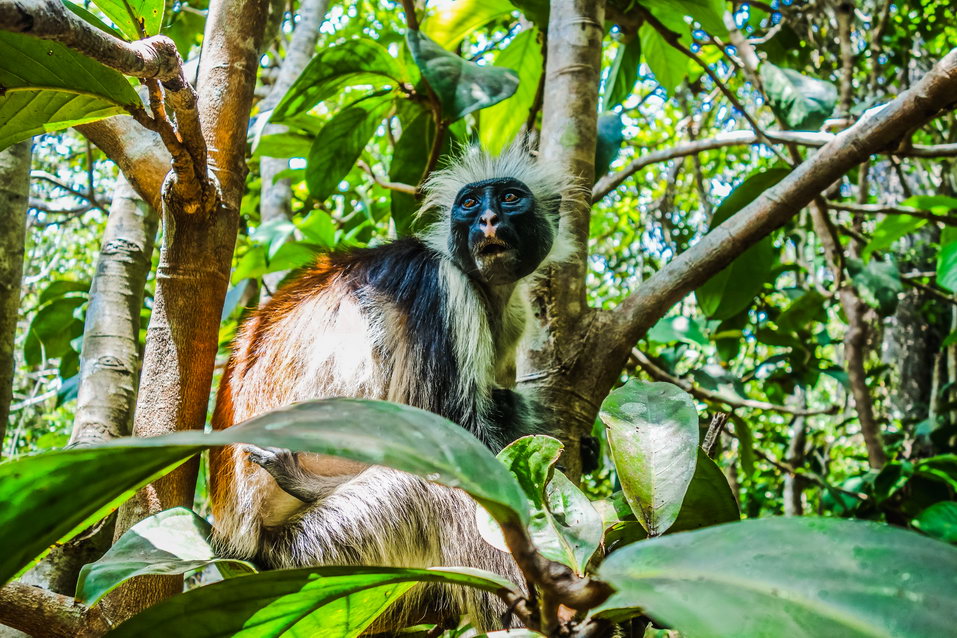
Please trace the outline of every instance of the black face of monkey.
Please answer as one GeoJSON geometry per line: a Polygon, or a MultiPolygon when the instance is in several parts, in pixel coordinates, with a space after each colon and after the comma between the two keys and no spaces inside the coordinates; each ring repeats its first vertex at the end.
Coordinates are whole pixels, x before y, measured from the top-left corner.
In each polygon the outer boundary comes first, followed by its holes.
{"type": "Polygon", "coordinates": [[[468,184],[459,191],[451,211],[450,251],[465,272],[493,285],[513,283],[535,271],[550,251],[554,239],[556,220],[551,219],[541,210],[527,186],[514,178],[498,178],[468,184]]]}

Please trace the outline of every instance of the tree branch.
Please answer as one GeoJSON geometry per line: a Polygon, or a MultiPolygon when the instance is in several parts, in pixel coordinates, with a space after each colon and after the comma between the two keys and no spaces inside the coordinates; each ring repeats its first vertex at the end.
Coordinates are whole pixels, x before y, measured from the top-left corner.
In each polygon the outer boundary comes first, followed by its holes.
{"type": "Polygon", "coordinates": [[[0,588],[0,623],[27,633],[34,638],[90,638],[103,635],[112,628],[99,606],[90,608],[76,601],[73,597],[54,593],[44,589],[19,582],[12,582],[0,588]]]}
{"type": "Polygon", "coordinates": [[[404,183],[387,181],[378,176],[366,162],[361,159],[357,161],[357,165],[371,177],[375,183],[384,188],[414,196],[418,194],[418,189],[414,186],[404,183]]]}
{"type": "Polygon", "coordinates": [[[646,355],[636,348],[632,348],[631,357],[639,367],[655,380],[667,382],[677,386],[694,397],[705,402],[723,404],[733,408],[745,408],[762,410],[802,416],[826,414],[831,414],[837,412],[837,405],[829,408],[812,410],[774,404],[767,402],[743,398],[731,397],[701,388],[688,381],[672,375],[658,366],[646,355]]]}
{"type": "Polygon", "coordinates": [[[886,215],[908,215],[933,221],[952,226],[957,226],[957,216],[936,215],[919,209],[901,206],[895,206],[875,204],[860,204],[844,202],[836,202],[828,200],[827,204],[828,208],[849,212],[863,214],[886,215]]]}
{"type": "Polygon", "coordinates": [[[817,153],[796,167],[788,176],[718,227],[713,229],[695,245],[678,256],[642,284],[611,313],[613,328],[617,334],[616,350],[623,365],[632,346],[671,306],[729,264],[736,257],[786,222],[837,179],[873,154],[895,147],[900,137],[914,126],[922,125],[944,110],[953,107],[957,88],[957,49],[953,49],[915,85],[880,110],[871,112],[851,127],[838,134],[817,153]]]}

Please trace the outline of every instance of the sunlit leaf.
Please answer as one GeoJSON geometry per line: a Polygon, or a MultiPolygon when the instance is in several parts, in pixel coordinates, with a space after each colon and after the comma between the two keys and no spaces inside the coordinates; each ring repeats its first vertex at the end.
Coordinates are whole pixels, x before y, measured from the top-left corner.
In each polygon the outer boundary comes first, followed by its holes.
{"type": "Polygon", "coordinates": [[[605,84],[605,90],[602,101],[604,110],[609,110],[621,105],[632,93],[638,78],[641,55],[641,40],[637,36],[629,41],[618,46],[614,60],[608,74],[605,84]]]}
{"type": "Polygon", "coordinates": [[[406,35],[409,48],[418,67],[441,103],[444,117],[451,122],[472,112],[498,103],[514,94],[519,84],[519,75],[511,69],[473,63],[445,50],[419,31],[409,30],[406,35]]]}
{"type": "Polygon", "coordinates": [[[77,587],[76,598],[85,604],[92,605],[121,583],[133,577],[143,575],[177,575],[209,565],[229,565],[222,570],[229,575],[249,574],[256,571],[248,562],[217,558],[209,540],[213,529],[209,523],[186,508],[173,508],[143,519],[126,531],[99,560],[83,566],[80,572],[77,587]]]}
{"type": "Polygon", "coordinates": [[[631,544],[609,555],[597,574],[618,590],[600,609],[610,617],[634,615],[639,607],[647,615],[689,637],[787,636],[791,638],[830,636],[873,638],[879,636],[947,636],[957,624],[957,549],[905,530],[871,522],[799,517],[783,519],[747,520],[631,544]]]}
{"type": "Polygon", "coordinates": [[[497,104],[484,109],[479,114],[480,121],[479,138],[483,147],[492,153],[497,153],[517,135],[527,120],[537,92],[540,79],[544,69],[539,30],[534,27],[518,34],[496,59],[496,64],[501,67],[512,69],[518,74],[519,84],[514,94],[509,98],[497,104]]]}
{"type": "Polygon", "coordinates": [[[93,0],[93,2],[122,32],[129,40],[136,40],[141,38],[140,30],[142,27],[143,35],[150,36],[158,34],[162,25],[165,7],[165,0],[93,0]]]}
{"type": "Polygon", "coordinates": [[[107,634],[110,638],[188,636],[192,638],[209,638],[227,636],[246,638],[269,638],[283,636],[312,636],[326,638],[342,638],[358,636],[391,604],[418,582],[440,583],[474,587],[493,592],[503,589],[517,589],[495,574],[466,568],[407,569],[400,568],[347,566],[271,571],[227,580],[196,589],[164,601],[135,616],[107,634]]]}
{"type": "Polygon", "coordinates": [[[422,22],[422,31],[438,44],[447,49],[454,49],[465,38],[495,19],[506,17],[515,11],[515,7],[507,0],[440,0],[429,4],[430,15],[422,22]]]}
{"type": "Polygon", "coordinates": [[[675,522],[695,470],[698,445],[698,415],[691,397],[679,388],[667,383],[643,383],[632,380],[610,394],[602,404],[600,416],[608,431],[608,440],[621,484],[629,505],[650,535],[661,535],[675,522]]]}
{"type": "Polygon", "coordinates": [[[927,219],[906,215],[889,215],[880,221],[871,233],[871,237],[862,251],[862,259],[867,262],[875,251],[883,251],[890,248],[896,241],[926,225],[927,219]]]}
{"type": "Polygon", "coordinates": [[[772,107],[791,129],[815,131],[819,129],[834,110],[838,98],[837,89],[832,83],[807,76],[791,69],[782,68],[766,61],[760,66],[760,75],[772,107]]]}

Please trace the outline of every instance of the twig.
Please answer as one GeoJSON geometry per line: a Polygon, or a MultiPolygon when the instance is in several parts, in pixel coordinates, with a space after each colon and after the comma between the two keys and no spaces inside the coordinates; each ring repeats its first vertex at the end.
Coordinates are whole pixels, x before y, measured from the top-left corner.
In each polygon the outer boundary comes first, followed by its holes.
{"type": "Polygon", "coordinates": [[[672,375],[658,366],[646,355],[636,348],[632,348],[631,357],[633,361],[654,379],[674,384],[698,399],[710,403],[719,403],[735,408],[746,408],[790,414],[807,416],[833,413],[837,410],[836,406],[823,409],[802,409],[749,399],[740,399],[727,396],[701,388],[683,379],[672,375]]]}
{"type": "Polygon", "coordinates": [[[908,215],[942,223],[951,226],[957,226],[957,216],[952,215],[948,216],[930,213],[919,209],[901,206],[873,204],[859,204],[843,202],[836,202],[828,200],[826,205],[831,209],[855,213],[882,215],[908,215]]]}
{"type": "MultiPolygon", "coordinates": [[[[58,188],[66,191],[76,198],[89,202],[90,206],[98,209],[105,213],[109,212],[95,197],[91,188],[88,193],[84,193],[74,188],[56,176],[46,171],[40,170],[31,170],[30,175],[31,179],[38,179],[49,182],[58,188]]],[[[66,212],[74,212],[72,211],[63,211],[66,212]]]]}
{"type": "Polygon", "coordinates": [[[704,451],[709,458],[713,458],[713,448],[718,436],[724,427],[729,417],[728,413],[718,412],[714,414],[701,446],[704,451]]]}
{"type": "Polygon", "coordinates": [[[415,196],[418,192],[417,187],[407,184],[388,181],[381,179],[366,162],[361,159],[357,161],[357,165],[371,177],[376,184],[386,189],[404,193],[415,196]]]}

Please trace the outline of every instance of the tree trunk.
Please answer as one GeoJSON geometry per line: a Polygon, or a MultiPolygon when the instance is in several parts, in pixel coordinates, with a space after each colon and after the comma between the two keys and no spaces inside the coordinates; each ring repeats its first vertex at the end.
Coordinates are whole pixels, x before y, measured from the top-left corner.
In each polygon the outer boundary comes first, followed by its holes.
{"type": "Polygon", "coordinates": [[[552,0],[548,30],[540,156],[572,177],[562,201],[562,231],[571,234],[578,246],[575,257],[567,263],[551,269],[534,292],[533,305],[538,334],[528,345],[519,362],[519,382],[534,387],[546,411],[546,422],[554,425],[566,446],[562,462],[565,472],[575,479],[581,472],[579,441],[591,431],[598,407],[590,393],[582,390],[582,384],[591,382],[582,372],[589,354],[581,337],[583,327],[593,315],[587,305],[585,286],[590,209],[589,192],[594,180],[598,94],[605,5],[604,0],[552,0]]]}
{"type": "Polygon", "coordinates": [[[27,140],[0,152],[0,457],[2,457],[3,443],[11,403],[14,368],[14,342],[20,299],[27,205],[29,194],[29,180],[32,140],[27,140]]]}
{"type": "Polygon", "coordinates": [[[117,183],[90,293],[90,301],[86,316],[80,365],[80,381],[71,444],[86,444],[104,441],[131,434],[140,362],[139,331],[145,285],[149,271],[158,222],[157,213],[137,196],[127,180],[121,175],[117,183]]]}
{"type": "MultiPolygon", "coordinates": [[[[269,5],[266,0],[229,1],[212,0],[207,18],[198,87],[200,122],[222,194],[220,207],[208,215],[164,209],[165,232],[158,269],[155,302],[149,327],[134,425],[135,436],[155,436],[181,430],[204,428],[218,339],[220,316],[227,287],[246,172],[244,158],[248,119],[251,107],[261,42],[269,5]]],[[[173,507],[192,505],[198,459],[193,460],[138,492],[119,512],[116,531],[117,537],[142,518],[173,507]]],[[[135,579],[104,601],[113,620],[118,622],[182,590],[182,577],[151,577],[135,579]]]]}

